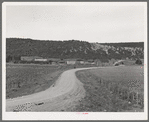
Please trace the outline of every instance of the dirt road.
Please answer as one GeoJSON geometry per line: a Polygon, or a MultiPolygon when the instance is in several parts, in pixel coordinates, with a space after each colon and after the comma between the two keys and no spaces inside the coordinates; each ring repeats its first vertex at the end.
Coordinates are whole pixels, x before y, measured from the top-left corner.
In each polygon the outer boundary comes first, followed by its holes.
{"type": "MultiPolygon", "coordinates": [[[[73,111],[73,107],[78,104],[78,101],[82,99],[85,95],[85,91],[83,87],[83,85],[76,77],[75,72],[79,70],[90,69],[92,68],[79,68],[77,69],[73,69],[63,72],[57,81],[48,89],[44,91],[37,93],[29,95],[16,98],[12,99],[7,99],[6,102],[6,111],[41,111],[39,112],[48,111],[73,111]]],[[[95,68],[97,68],[96,66],[95,68]]]]}

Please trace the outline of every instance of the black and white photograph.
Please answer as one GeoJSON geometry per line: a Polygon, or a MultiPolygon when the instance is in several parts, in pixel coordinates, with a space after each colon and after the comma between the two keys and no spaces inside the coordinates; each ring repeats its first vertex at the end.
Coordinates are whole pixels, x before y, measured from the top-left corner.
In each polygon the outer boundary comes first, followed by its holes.
{"type": "Polygon", "coordinates": [[[147,58],[147,2],[4,2],[2,5],[2,57],[2,101],[3,119],[6,120],[148,120],[148,92],[147,67],[148,69],[147,58]]]}

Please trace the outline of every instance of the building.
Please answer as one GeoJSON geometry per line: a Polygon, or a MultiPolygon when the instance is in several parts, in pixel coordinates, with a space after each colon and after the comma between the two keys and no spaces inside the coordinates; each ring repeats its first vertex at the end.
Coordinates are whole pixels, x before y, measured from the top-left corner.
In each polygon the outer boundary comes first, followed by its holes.
{"type": "Polygon", "coordinates": [[[21,56],[21,61],[33,61],[38,58],[38,59],[42,59],[42,57],[36,56],[21,56]]]}
{"type": "Polygon", "coordinates": [[[78,59],[75,61],[79,64],[84,64],[84,62],[85,64],[84,59],[78,59]]]}
{"type": "Polygon", "coordinates": [[[49,60],[47,59],[41,59],[43,58],[39,59],[41,58],[37,58],[33,61],[43,62],[47,62],[49,60]]]}
{"type": "Polygon", "coordinates": [[[81,64],[82,64],[86,63],[83,61],[78,62],[81,64]]]}
{"type": "Polygon", "coordinates": [[[66,64],[71,65],[77,64],[76,63],[76,59],[65,59],[66,63],[66,64]]]}

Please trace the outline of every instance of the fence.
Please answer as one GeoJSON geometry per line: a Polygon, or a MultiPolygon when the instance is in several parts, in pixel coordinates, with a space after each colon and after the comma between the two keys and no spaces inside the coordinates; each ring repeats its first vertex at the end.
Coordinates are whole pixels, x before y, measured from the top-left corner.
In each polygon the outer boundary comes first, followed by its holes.
{"type": "Polygon", "coordinates": [[[98,83],[107,89],[113,94],[117,95],[120,99],[128,101],[130,104],[136,105],[142,108],[144,107],[144,94],[137,92],[130,91],[128,87],[125,87],[115,83],[107,81],[101,78],[99,79],[98,77],[98,83]]]}

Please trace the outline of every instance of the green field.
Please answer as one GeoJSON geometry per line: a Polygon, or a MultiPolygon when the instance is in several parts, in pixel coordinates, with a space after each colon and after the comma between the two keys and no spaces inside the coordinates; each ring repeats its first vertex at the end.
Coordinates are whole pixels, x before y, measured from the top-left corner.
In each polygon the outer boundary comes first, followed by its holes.
{"type": "Polygon", "coordinates": [[[144,73],[144,67],[142,66],[120,66],[118,67],[108,67],[96,69],[89,70],[85,70],[76,72],[76,74],[78,78],[84,85],[84,87],[86,91],[86,95],[85,97],[76,108],[76,111],[87,111],[112,112],[116,112],[135,111],[135,110],[139,111],[143,111],[144,107],[144,97],[143,99],[144,91],[144,76],[143,71],[144,73]]]}

